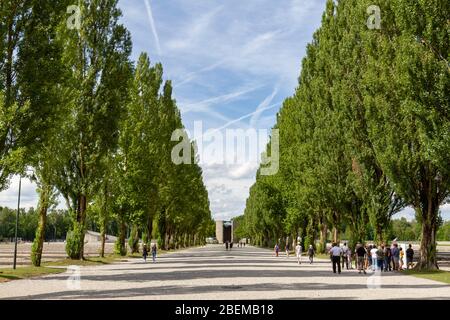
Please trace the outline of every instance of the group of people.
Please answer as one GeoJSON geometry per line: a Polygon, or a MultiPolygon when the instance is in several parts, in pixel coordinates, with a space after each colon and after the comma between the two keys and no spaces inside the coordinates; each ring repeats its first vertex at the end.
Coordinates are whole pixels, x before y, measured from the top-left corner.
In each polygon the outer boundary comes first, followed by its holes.
{"type": "MultiPolygon", "coordinates": [[[[157,247],[156,243],[152,243],[150,247],[150,251],[152,256],[152,259],[153,263],[156,262],[157,248],[157,247]]],[[[143,247],[143,254],[144,262],[146,262],[149,251],[146,244],[144,244],[143,247]]]]}
{"type": "MultiPolygon", "coordinates": [[[[297,259],[298,264],[301,264],[302,260],[302,254],[303,250],[301,245],[298,243],[295,248],[295,252],[297,259]]],[[[314,249],[312,245],[310,245],[307,251],[307,255],[309,259],[310,264],[312,264],[314,259],[315,253],[314,249]]],[[[278,243],[276,243],[274,247],[275,256],[278,257],[279,255],[280,248],[278,243]]],[[[289,243],[286,243],[285,247],[286,257],[289,258],[290,252],[290,248],[289,243]]]]}
{"type": "MultiPolygon", "coordinates": [[[[387,245],[378,245],[380,246],[373,245],[365,246],[358,242],[353,254],[345,242],[342,248],[336,243],[333,243],[332,247],[329,251],[334,273],[341,273],[341,264],[343,269],[345,264],[347,269],[352,269],[352,261],[355,260],[355,267],[358,269],[359,273],[364,272],[366,275],[366,270],[370,269],[373,271],[400,271],[404,269],[403,261],[405,253],[401,247],[399,247],[397,243],[393,243],[390,247],[387,245]]],[[[410,243],[406,251],[406,269],[412,268],[413,264],[414,252],[410,243]]]]}

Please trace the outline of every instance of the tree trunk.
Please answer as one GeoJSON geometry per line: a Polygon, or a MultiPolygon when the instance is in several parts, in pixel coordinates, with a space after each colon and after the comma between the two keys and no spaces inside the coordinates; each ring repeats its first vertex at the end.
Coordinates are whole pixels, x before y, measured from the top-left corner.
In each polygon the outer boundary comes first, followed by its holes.
{"type": "Polygon", "coordinates": [[[333,232],[332,230],[333,234],[333,242],[336,243],[338,242],[338,232],[336,227],[333,227],[333,232]]]}
{"type": "Polygon", "coordinates": [[[119,232],[118,241],[118,245],[116,248],[116,253],[122,256],[125,256],[126,254],[126,234],[127,228],[124,220],[121,217],[120,222],[119,232]]]}
{"type": "Polygon", "coordinates": [[[139,251],[139,230],[137,225],[133,225],[131,230],[130,235],[129,244],[131,251],[132,254],[140,252],[139,251]]]}
{"type": "Polygon", "coordinates": [[[106,233],[106,226],[102,226],[104,225],[102,223],[101,230],[101,247],[100,256],[103,258],[105,254],[105,249],[106,233]]]}
{"type": "Polygon", "coordinates": [[[436,251],[436,227],[438,212],[438,203],[434,201],[429,201],[429,205],[420,212],[422,219],[422,236],[420,247],[420,257],[415,269],[420,270],[434,270],[439,269],[437,262],[436,251]]]}
{"type": "Polygon", "coordinates": [[[150,242],[152,240],[153,226],[153,217],[152,217],[148,219],[147,227],[148,241],[150,242]]]}
{"type": "Polygon", "coordinates": [[[168,250],[169,246],[169,235],[167,231],[167,229],[164,235],[164,250],[168,250]]]}
{"type": "Polygon", "coordinates": [[[32,262],[34,266],[40,267],[41,263],[43,248],[45,237],[45,232],[47,217],[47,213],[51,192],[52,186],[44,185],[41,190],[39,208],[39,222],[34,241],[31,254],[32,262]]]}
{"type": "Polygon", "coordinates": [[[322,222],[320,226],[320,242],[319,253],[324,253],[326,250],[327,230],[327,226],[326,224],[322,222]]]}
{"type": "Polygon", "coordinates": [[[82,232],[80,236],[81,241],[80,246],[80,250],[79,257],[77,257],[81,260],[84,260],[84,250],[85,226],[86,214],[87,198],[86,196],[82,194],[79,199],[79,208],[77,216],[77,220],[78,222],[82,228],[82,232]]]}
{"type": "Polygon", "coordinates": [[[378,243],[378,245],[381,245],[383,242],[383,231],[381,226],[379,225],[378,224],[376,232],[376,236],[378,243]]]}

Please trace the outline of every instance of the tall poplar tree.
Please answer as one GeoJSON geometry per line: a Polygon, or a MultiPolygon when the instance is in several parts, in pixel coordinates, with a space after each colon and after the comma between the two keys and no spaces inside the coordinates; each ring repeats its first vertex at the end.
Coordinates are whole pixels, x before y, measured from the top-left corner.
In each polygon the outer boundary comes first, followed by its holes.
{"type": "Polygon", "coordinates": [[[117,7],[117,0],[88,0],[80,3],[81,20],[80,29],[63,28],[63,38],[65,46],[63,62],[71,73],[68,81],[69,111],[64,124],[62,142],[65,148],[58,186],[70,206],[74,219],[74,226],[68,236],[66,249],[69,257],[83,259],[83,254],[86,211],[90,197],[105,175],[99,164],[103,157],[117,148],[119,123],[124,111],[124,107],[127,101],[127,90],[131,74],[131,64],[129,60],[131,49],[130,33],[118,22],[122,12],[117,7]]]}

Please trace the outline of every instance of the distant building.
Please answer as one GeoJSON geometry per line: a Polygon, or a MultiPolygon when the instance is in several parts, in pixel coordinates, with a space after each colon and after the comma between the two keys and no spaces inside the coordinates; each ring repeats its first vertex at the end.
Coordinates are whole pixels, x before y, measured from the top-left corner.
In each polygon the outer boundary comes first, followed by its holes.
{"type": "Polygon", "coordinates": [[[233,232],[235,228],[233,220],[229,221],[218,220],[217,222],[216,220],[216,237],[219,244],[222,244],[228,241],[229,242],[234,242],[233,232]]]}
{"type": "MultiPolygon", "coordinates": [[[[85,242],[90,243],[92,243],[101,242],[101,234],[97,232],[91,231],[86,231],[85,236],[85,242]]],[[[106,243],[114,243],[117,239],[117,237],[109,235],[106,235],[106,243]]]]}

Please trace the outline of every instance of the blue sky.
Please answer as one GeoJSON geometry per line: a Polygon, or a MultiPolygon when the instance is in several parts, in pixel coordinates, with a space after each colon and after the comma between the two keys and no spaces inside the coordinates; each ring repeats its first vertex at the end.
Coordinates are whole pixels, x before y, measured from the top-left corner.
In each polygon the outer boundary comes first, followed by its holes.
{"type": "MultiPolygon", "coordinates": [[[[148,52],[153,62],[162,62],[165,72],[165,78],[173,81],[175,98],[181,111],[185,126],[192,132],[195,121],[202,121],[204,130],[225,127],[231,129],[241,128],[270,129],[275,123],[277,113],[283,100],[294,93],[300,71],[302,57],[315,29],[319,28],[325,0],[282,0],[278,1],[260,0],[229,0],[225,1],[209,0],[152,0],[148,1],[120,0],[120,6],[123,12],[123,22],[133,35],[133,57],[135,61],[142,51],[148,52]],[[245,117],[258,109],[264,109],[255,116],[245,117]]],[[[205,183],[209,192],[212,212],[216,219],[227,219],[243,213],[250,186],[254,183],[258,164],[254,162],[236,165],[202,163],[205,183]]]]}
{"type": "MultiPolygon", "coordinates": [[[[122,22],[131,32],[133,39],[133,60],[137,60],[140,52],[148,52],[152,63],[162,62],[165,74],[163,78],[173,80],[174,96],[181,111],[185,127],[192,132],[195,121],[202,121],[203,129],[225,128],[232,129],[270,129],[275,123],[277,113],[283,100],[294,93],[307,43],[311,41],[313,33],[320,25],[325,0],[221,0],[120,0],[119,5],[123,12],[122,22]]],[[[228,219],[243,213],[250,186],[254,183],[258,164],[253,162],[234,165],[202,163],[205,183],[208,188],[213,215],[217,219],[228,219]]],[[[10,189],[0,193],[0,205],[17,206],[17,177],[14,177],[10,189]]],[[[37,206],[35,187],[25,180],[22,201],[23,206],[37,206]]],[[[413,209],[407,209],[396,216],[414,217],[413,209]]],[[[450,219],[450,204],[442,208],[445,219],[450,219]]],[[[62,200],[59,207],[65,207],[62,200]]]]}

